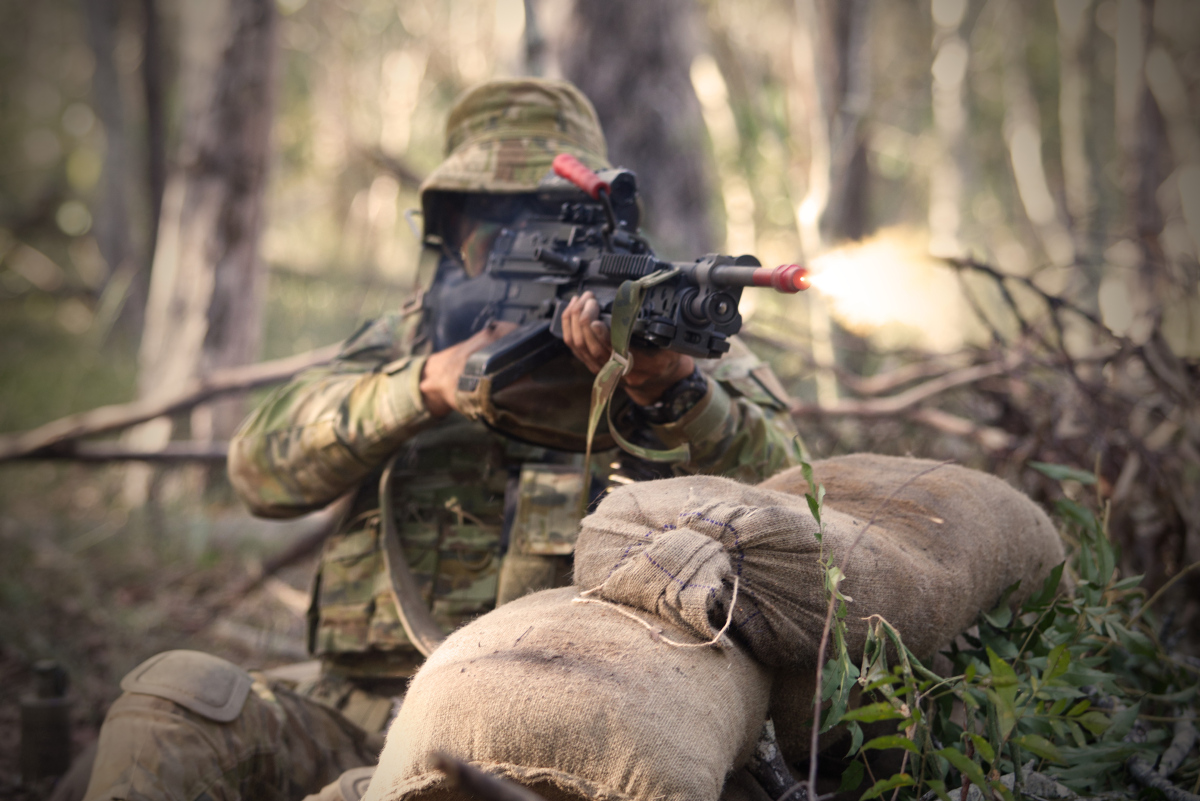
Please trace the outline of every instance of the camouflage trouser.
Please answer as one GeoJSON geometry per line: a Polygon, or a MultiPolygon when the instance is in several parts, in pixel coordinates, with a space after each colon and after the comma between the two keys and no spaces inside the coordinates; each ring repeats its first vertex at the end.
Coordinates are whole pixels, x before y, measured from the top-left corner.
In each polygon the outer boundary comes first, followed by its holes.
{"type": "Polygon", "coordinates": [[[337,711],[295,693],[279,682],[259,678],[254,680],[239,712],[224,722],[192,710],[195,705],[141,692],[125,692],[111,707],[100,733],[96,758],[86,796],[87,801],[150,799],[166,801],[237,801],[241,799],[295,801],[335,781],[347,769],[376,764],[383,737],[356,726],[337,711]]]}

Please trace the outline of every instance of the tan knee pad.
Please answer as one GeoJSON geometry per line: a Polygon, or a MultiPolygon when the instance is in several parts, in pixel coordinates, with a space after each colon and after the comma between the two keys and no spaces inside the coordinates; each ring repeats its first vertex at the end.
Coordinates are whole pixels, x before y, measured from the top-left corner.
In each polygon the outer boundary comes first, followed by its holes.
{"type": "Polygon", "coordinates": [[[125,692],[144,694],[172,701],[190,711],[216,722],[231,722],[240,714],[253,683],[251,675],[229,661],[205,653],[188,650],[173,650],[157,654],[139,665],[122,679],[120,686],[125,692]]]}

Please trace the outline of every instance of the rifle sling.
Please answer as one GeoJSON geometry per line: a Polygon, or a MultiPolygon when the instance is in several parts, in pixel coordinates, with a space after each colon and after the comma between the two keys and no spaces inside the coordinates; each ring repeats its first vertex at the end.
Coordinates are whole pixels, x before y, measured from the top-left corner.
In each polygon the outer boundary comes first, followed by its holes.
{"type": "Polygon", "coordinates": [[[428,605],[418,592],[415,578],[410,569],[402,547],[399,531],[396,526],[391,491],[391,478],[395,464],[406,451],[401,451],[391,458],[382,473],[379,492],[381,525],[381,535],[383,539],[383,555],[389,581],[389,590],[397,609],[399,619],[409,640],[427,658],[445,639],[446,635],[433,617],[428,605]]]}
{"type": "Polygon", "coordinates": [[[674,463],[687,462],[691,457],[687,442],[668,450],[650,449],[631,443],[620,434],[611,417],[611,399],[621,379],[633,366],[628,352],[636,319],[646,290],[673,277],[679,270],[672,269],[651,273],[635,281],[624,281],[618,288],[613,306],[611,332],[612,356],[597,374],[593,386],[588,424],[584,468],[584,491],[581,495],[580,518],[586,514],[591,476],[591,458],[594,436],[602,416],[607,416],[610,435],[623,450],[647,461],[674,463]]]}

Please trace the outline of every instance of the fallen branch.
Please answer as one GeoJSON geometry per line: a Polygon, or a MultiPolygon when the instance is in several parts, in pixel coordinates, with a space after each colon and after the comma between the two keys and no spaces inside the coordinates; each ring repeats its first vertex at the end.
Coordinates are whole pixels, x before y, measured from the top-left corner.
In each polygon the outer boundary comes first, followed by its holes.
{"type": "Polygon", "coordinates": [[[245,391],[287,380],[302,370],[332,360],[341,346],[334,345],[287,358],[220,370],[190,383],[180,394],[170,398],[146,399],[123,404],[111,405],[59,419],[28,432],[0,437],[0,462],[27,457],[70,441],[111,432],[191,408],[219,395],[245,391]]]}
{"type": "Polygon", "coordinates": [[[947,390],[1008,372],[1017,364],[1013,358],[1002,361],[973,366],[954,371],[893,396],[860,400],[847,399],[834,406],[823,406],[795,401],[791,407],[792,416],[820,415],[873,417],[898,415],[947,390]]]}
{"type": "Polygon", "coordinates": [[[943,432],[972,439],[991,452],[1009,450],[1015,441],[1012,435],[998,428],[978,424],[972,421],[935,408],[919,406],[924,402],[950,389],[1008,372],[1018,363],[1014,358],[1001,361],[969,367],[951,372],[895,395],[882,398],[844,400],[835,406],[824,406],[799,402],[793,403],[790,410],[794,417],[844,416],[863,417],[901,417],[943,432]]]}
{"type": "Polygon", "coordinates": [[[1131,756],[1126,764],[1130,774],[1141,786],[1158,790],[1169,801],[1200,801],[1200,796],[1186,791],[1174,785],[1156,772],[1152,764],[1139,756],[1131,756]]]}
{"type": "MultiPolygon", "coordinates": [[[[870,376],[860,376],[838,365],[825,365],[806,358],[807,365],[815,369],[830,369],[834,371],[839,381],[848,389],[857,395],[876,396],[918,380],[944,375],[959,365],[953,363],[951,357],[935,357],[905,365],[889,371],[870,376]]],[[[795,351],[795,344],[759,332],[744,330],[738,335],[748,341],[757,342],[790,352],[795,351]]]]}
{"type": "Polygon", "coordinates": [[[159,450],[147,450],[128,447],[116,442],[91,442],[71,440],[16,457],[20,459],[61,459],[81,462],[102,463],[117,461],[136,461],[161,463],[209,461],[214,462],[223,462],[227,459],[228,442],[216,442],[172,441],[159,450]]]}

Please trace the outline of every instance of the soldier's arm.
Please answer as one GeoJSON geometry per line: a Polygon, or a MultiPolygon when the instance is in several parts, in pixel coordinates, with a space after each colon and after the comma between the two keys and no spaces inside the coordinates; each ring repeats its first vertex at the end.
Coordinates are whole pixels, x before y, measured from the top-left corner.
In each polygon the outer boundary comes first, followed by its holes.
{"type": "Polygon", "coordinates": [[[785,468],[797,465],[806,455],[788,410],[786,394],[768,366],[751,353],[740,341],[734,340],[731,352],[721,360],[707,360],[699,363],[708,385],[705,395],[678,420],[660,425],[648,424],[654,435],[669,448],[687,441],[690,451],[690,461],[673,469],[678,474],[698,473],[724,476],[751,483],[757,483],[785,468]]]}
{"type": "Polygon", "coordinates": [[[328,366],[311,369],[271,394],[245,421],[230,443],[229,476],[235,491],[255,514],[272,517],[294,516],[324,506],[361,481],[411,436],[434,421],[422,400],[419,382],[426,357],[406,353],[407,327],[415,325],[414,314],[389,314],[367,325],[347,341],[337,359],[328,366]]]}

